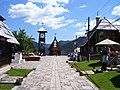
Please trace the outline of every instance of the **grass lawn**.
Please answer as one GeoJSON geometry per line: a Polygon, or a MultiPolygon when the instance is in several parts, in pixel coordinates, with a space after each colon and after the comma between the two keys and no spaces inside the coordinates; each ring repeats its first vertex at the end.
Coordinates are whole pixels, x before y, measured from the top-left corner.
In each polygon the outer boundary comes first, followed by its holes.
{"type": "Polygon", "coordinates": [[[0,90],[11,90],[14,86],[14,84],[0,84],[0,90]]]}
{"type": "Polygon", "coordinates": [[[101,60],[91,60],[88,62],[89,61],[76,62],[70,63],[73,67],[78,68],[82,70],[92,70],[94,68],[92,67],[101,68],[101,64],[102,65],[100,61],[101,60]]]}
{"type": "Polygon", "coordinates": [[[103,89],[104,90],[120,90],[120,71],[112,71],[108,72],[98,73],[96,74],[87,76],[87,77],[91,82],[95,83],[95,85],[103,89]]]}
{"type": "Polygon", "coordinates": [[[28,75],[32,70],[30,69],[10,69],[12,70],[8,71],[9,76],[23,76],[24,77],[28,75]]]}
{"type": "MultiPolygon", "coordinates": [[[[103,90],[120,90],[120,70],[118,71],[112,71],[100,73],[98,73],[91,75],[86,76],[89,80],[95,84],[95,85],[103,90]]],[[[98,60],[90,60],[92,61],[87,62],[89,61],[77,62],[70,63],[73,67],[78,68],[82,70],[91,70],[94,68],[92,67],[101,68],[101,64],[102,65],[100,61],[98,60]]]]}

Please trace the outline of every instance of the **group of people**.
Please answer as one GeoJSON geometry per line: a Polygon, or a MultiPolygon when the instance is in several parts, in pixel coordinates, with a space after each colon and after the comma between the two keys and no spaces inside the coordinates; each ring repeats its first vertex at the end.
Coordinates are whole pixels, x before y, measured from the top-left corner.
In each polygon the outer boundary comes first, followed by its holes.
{"type": "MultiPolygon", "coordinates": [[[[110,60],[110,54],[112,54],[111,50],[110,52],[110,47],[106,46],[105,45],[102,49],[102,51],[100,52],[102,64],[101,70],[104,71],[108,70],[107,69],[108,64],[110,60]]],[[[76,53],[70,53],[69,55],[68,53],[69,60],[71,60],[76,61],[74,60],[78,61],[82,61],[84,60],[80,57],[77,57],[81,55],[78,55],[74,54],[76,53]]]]}

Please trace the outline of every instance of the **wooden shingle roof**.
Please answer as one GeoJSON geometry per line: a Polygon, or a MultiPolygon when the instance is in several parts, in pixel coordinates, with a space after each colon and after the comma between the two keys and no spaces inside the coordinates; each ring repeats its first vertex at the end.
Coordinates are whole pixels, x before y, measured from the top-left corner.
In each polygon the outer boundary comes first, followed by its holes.
{"type": "Polygon", "coordinates": [[[12,43],[19,44],[19,43],[15,37],[5,23],[1,20],[0,21],[0,36],[1,36],[7,39],[7,42],[12,43]]]}

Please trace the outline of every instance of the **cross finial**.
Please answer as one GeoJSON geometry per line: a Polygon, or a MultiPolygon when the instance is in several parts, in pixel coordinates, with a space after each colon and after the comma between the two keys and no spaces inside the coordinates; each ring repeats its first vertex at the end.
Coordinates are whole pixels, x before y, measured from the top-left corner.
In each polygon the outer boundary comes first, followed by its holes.
{"type": "Polygon", "coordinates": [[[99,16],[99,12],[97,10],[97,16],[99,16]]]}
{"type": "Polygon", "coordinates": [[[55,36],[56,38],[56,33],[54,34],[55,36]]]}
{"type": "Polygon", "coordinates": [[[44,24],[42,21],[41,25],[42,23],[42,28],[44,24]]]}

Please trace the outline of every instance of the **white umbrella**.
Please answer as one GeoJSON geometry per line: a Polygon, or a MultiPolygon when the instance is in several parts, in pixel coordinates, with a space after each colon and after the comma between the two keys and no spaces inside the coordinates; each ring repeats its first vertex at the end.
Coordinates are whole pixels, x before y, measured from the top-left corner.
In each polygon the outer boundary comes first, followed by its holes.
{"type": "Polygon", "coordinates": [[[106,39],[102,41],[97,43],[96,45],[120,45],[120,44],[116,42],[109,39],[106,39]]]}

